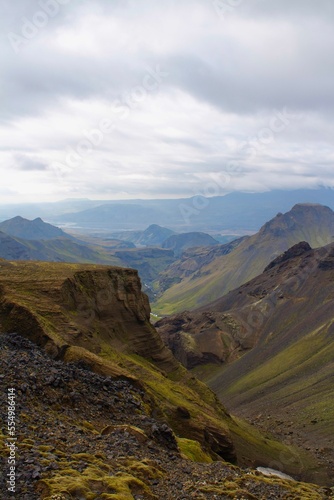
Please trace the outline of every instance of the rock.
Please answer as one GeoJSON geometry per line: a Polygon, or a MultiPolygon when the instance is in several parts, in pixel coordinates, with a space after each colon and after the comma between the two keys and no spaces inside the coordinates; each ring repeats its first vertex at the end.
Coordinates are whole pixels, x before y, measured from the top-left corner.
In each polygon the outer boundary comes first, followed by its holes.
{"type": "Polygon", "coordinates": [[[288,475],[283,473],[283,472],[272,469],[271,468],[257,467],[257,469],[256,470],[262,474],[268,477],[274,476],[275,477],[279,477],[279,478],[288,480],[295,481],[295,479],[288,475]]]}

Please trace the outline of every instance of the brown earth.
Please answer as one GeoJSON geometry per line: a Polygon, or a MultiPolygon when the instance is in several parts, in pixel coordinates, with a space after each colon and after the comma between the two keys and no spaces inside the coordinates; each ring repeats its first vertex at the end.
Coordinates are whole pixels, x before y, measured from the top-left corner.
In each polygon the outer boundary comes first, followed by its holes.
{"type": "Polygon", "coordinates": [[[289,443],[297,444],[312,451],[327,478],[325,482],[331,485],[334,462],[334,388],[334,343],[333,339],[334,309],[334,244],[313,251],[307,243],[303,242],[290,249],[268,265],[264,273],[206,307],[163,320],[157,325],[167,343],[179,360],[190,366],[197,365],[194,372],[210,385],[231,411],[259,426],[265,432],[269,432],[289,443]],[[183,338],[192,339],[186,344],[183,338]]]}

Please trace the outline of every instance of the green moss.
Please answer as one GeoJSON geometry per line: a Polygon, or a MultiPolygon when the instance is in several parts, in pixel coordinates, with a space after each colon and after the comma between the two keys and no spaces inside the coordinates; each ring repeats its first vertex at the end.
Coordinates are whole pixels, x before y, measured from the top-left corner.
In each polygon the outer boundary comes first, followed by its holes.
{"type": "Polygon", "coordinates": [[[214,460],[205,452],[203,450],[199,442],[191,440],[184,438],[177,438],[177,443],[181,453],[184,457],[195,462],[210,463],[214,460]]]}
{"type": "Polygon", "coordinates": [[[160,477],[161,473],[147,463],[132,462],[126,465],[130,472],[120,472],[113,474],[111,468],[105,464],[101,468],[102,463],[93,457],[85,454],[80,454],[75,457],[88,459],[96,464],[89,466],[81,473],[73,469],[64,468],[57,472],[51,478],[44,478],[38,482],[37,490],[43,500],[50,500],[56,495],[70,495],[70,498],[81,498],[87,500],[93,500],[97,497],[107,499],[133,499],[136,494],[144,494],[146,498],[155,498],[150,489],[139,477],[145,478],[160,477]]]}

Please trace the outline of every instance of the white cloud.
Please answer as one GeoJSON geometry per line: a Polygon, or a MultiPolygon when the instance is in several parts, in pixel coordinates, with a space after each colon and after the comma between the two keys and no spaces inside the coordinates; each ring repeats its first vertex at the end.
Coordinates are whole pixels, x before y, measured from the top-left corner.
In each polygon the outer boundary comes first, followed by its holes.
{"type": "MultiPolygon", "coordinates": [[[[221,195],[228,190],[254,190],[334,185],[333,157],[334,68],[332,62],[334,43],[332,2],[300,0],[273,2],[254,0],[235,3],[226,16],[218,16],[211,1],[167,0],[162,4],[149,0],[108,2],[88,0],[81,2],[70,0],[16,54],[6,36],[0,40],[0,51],[3,61],[0,85],[3,103],[0,118],[0,160],[4,200],[20,198],[27,200],[88,196],[96,198],[157,197],[192,196],[211,183],[212,175],[227,171],[231,174],[228,182],[221,186],[221,195]],[[102,124],[109,129],[101,134],[102,124]]],[[[22,17],[32,21],[41,3],[19,1],[8,4],[0,22],[4,32],[22,33],[22,17]]]]}

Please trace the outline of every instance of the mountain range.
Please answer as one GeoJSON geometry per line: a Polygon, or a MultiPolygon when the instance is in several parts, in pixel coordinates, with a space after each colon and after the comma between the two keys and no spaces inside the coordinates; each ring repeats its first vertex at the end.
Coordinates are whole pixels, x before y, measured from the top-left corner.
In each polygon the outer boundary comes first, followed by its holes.
{"type": "Polygon", "coordinates": [[[168,281],[172,284],[167,290],[163,288],[162,293],[154,305],[154,311],[161,315],[169,314],[202,306],[209,303],[239,286],[262,272],[265,267],[277,256],[293,245],[301,241],[306,241],[314,248],[326,245],[334,241],[334,212],[328,207],[315,204],[297,204],[288,212],[284,214],[280,213],[261,228],[259,232],[245,239],[230,252],[219,254],[219,246],[213,250],[218,254],[211,254],[212,258],[196,261],[186,253],[181,260],[165,270],[161,278],[164,283],[168,281]],[[192,272],[183,273],[184,268],[192,272]],[[172,280],[177,275],[177,282],[172,280]]]}
{"type": "MultiPolygon", "coordinates": [[[[208,198],[200,195],[185,199],[133,200],[110,201],[81,199],[65,200],[60,202],[7,205],[0,205],[0,220],[8,219],[22,213],[27,218],[40,218],[63,228],[78,228],[83,233],[88,233],[100,236],[116,232],[145,230],[149,225],[156,224],[167,227],[176,232],[191,232],[195,231],[206,232],[213,236],[220,233],[224,235],[237,237],[258,231],[260,227],[279,212],[288,212],[295,204],[307,202],[322,204],[334,209],[334,196],[333,189],[325,188],[317,189],[289,190],[276,190],[260,193],[234,193],[208,198]]],[[[218,177],[217,179],[217,194],[220,190],[218,177]]]]}

